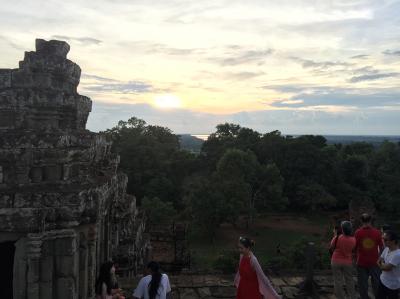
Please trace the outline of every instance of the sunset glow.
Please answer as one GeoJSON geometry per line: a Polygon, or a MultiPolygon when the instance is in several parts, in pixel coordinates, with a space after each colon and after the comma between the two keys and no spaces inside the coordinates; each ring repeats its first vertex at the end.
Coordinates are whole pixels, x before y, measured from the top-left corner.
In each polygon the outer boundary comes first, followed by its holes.
{"type": "Polygon", "coordinates": [[[376,134],[400,134],[400,120],[400,45],[399,40],[400,0],[355,0],[319,1],[297,0],[267,1],[255,0],[247,1],[207,0],[201,1],[157,0],[153,1],[101,0],[93,2],[73,0],[23,1],[5,1],[0,7],[0,68],[14,68],[22,58],[24,50],[33,50],[35,38],[66,40],[72,46],[68,57],[82,68],[82,77],[78,92],[93,99],[93,111],[88,122],[89,129],[100,130],[112,126],[120,120],[135,116],[170,128],[177,133],[207,134],[213,131],[217,123],[228,121],[258,129],[264,132],[277,129],[287,133],[376,134]]]}
{"type": "Polygon", "coordinates": [[[160,95],[155,97],[154,103],[156,107],[161,108],[179,108],[182,106],[182,102],[181,101],[177,96],[167,94],[165,95],[160,95]]]}

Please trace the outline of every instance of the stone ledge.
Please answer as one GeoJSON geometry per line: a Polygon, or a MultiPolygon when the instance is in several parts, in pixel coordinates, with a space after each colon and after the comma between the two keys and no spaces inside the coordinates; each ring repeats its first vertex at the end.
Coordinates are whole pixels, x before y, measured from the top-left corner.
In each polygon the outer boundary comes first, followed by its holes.
{"type": "Polygon", "coordinates": [[[66,58],[67,55],[70,50],[70,48],[69,44],[64,41],[54,40],[47,41],[43,39],[36,39],[35,41],[36,51],[41,54],[44,55],[53,55],[60,56],[66,58]]]}

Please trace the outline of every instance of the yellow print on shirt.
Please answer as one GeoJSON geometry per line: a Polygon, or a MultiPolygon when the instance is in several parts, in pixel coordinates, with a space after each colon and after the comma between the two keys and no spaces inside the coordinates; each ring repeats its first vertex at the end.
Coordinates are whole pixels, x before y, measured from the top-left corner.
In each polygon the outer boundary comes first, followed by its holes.
{"type": "Polygon", "coordinates": [[[375,247],[375,243],[374,240],[373,240],[369,238],[366,238],[362,240],[362,247],[366,249],[371,249],[375,247]]]}

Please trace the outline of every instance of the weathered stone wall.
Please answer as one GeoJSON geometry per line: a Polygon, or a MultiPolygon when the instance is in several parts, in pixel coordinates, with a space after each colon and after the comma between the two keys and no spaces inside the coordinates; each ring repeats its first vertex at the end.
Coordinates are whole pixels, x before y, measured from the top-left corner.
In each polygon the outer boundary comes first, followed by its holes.
{"type": "Polygon", "coordinates": [[[180,272],[182,269],[190,267],[190,256],[187,241],[187,228],[185,224],[173,223],[174,224],[163,226],[152,226],[149,231],[151,247],[151,251],[150,255],[152,259],[158,261],[164,270],[171,272],[180,272]]]}
{"type": "Polygon", "coordinates": [[[125,196],[125,201],[120,201],[115,208],[115,212],[113,220],[113,238],[112,242],[113,260],[118,264],[117,273],[120,276],[132,277],[138,274],[138,270],[143,270],[143,266],[147,261],[149,246],[148,238],[145,235],[145,226],[146,220],[144,214],[136,209],[136,201],[134,196],[125,196]]]}
{"type": "Polygon", "coordinates": [[[36,51],[27,52],[18,69],[0,69],[0,249],[4,241],[15,241],[13,280],[14,298],[92,298],[97,265],[122,253],[117,250],[124,249],[128,253],[121,262],[126,262],[128,273],[135,273],[146,252],[143,238],[144,224],[143,217],[138,217],[135,198],[126,194],[127,176],[117,172],[119,157],[111,152],[111,143],[103,136],[84,129],[91,107],[91,99],[77,94],[81,71],[79,66],[66,58],[70,46],[66,42],[36,40],[36,51]]]}

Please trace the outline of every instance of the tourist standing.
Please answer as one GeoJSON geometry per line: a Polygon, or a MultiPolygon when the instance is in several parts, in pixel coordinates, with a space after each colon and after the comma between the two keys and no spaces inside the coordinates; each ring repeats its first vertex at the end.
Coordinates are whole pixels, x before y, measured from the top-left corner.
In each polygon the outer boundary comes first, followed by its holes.
{"type": "Polygon", "coordinates": [[[254,242],[248,238],[240,237],[238,246],[241,255],[240,256],[239,269],[235,278],[235,285],[237,289],[237,299],[270,299],[281,298],[274,289],[269,280],[264,273],[257,259],[251,250],[254,246],[254,242]]]}
{"type": "Polygon", "coordinates": [[[332,254],[331,261],[331,265],[333,274],[334,286],[334,293],[338,299],[345,299],[344,285],[345,285],[350,299],[356,299],[355,287],[353,277],[353,253],[356,245],[356,241],[352,234],[352,225],[350,221],[343,221],[340,226],[341,228],[342,234],[338,234],[337,229],[331,243],[331,250],[332,254]]]}
{"type": "Polygon", "coordinates": [[[146,276],[141,279],[136,289],[133,294],[134,299],[167,299],[167,294],[171,292],[171,289],[169,279],[167,275],[160,272],[160,266],[157,262],[151,261],[147,266],[147,271],[149,275],[146,276]]]}
{"type": "Polygon", "coordinates": [[[398,236],[394,232],[389,230],[384,232],[384,241],[386,246],[380,257],[378,261],[378,265],[382,271],[382,273],[380,276],[380,281],[377,299],[398,299],[400,286],[400,251],[398,243],[398,236]]]}
{"type": "Polygon", "coordinates": [[[125,299],[125,297],[120,294],[120,289],[119,289],[115,274],[115,267],[114,262],[111,261],[101,264],[99,276],[96,281],[95,286],[96,299],[125,299]]]}
{"type": "Polygon", "coordinates": [[[383,248],[382,236],[380,231],[372,226],[372,219],[371,215],[365,213],[361,217],[362,226],[355,232],[356,244],[357,263],[358,285],[361,299],[368,299],[368,281],[371,276],[372,289],[376,298],[379,284],[380,269],[376,263],[383,248]]]}

